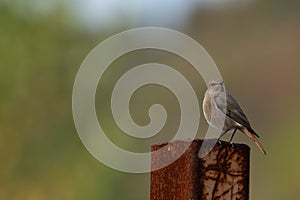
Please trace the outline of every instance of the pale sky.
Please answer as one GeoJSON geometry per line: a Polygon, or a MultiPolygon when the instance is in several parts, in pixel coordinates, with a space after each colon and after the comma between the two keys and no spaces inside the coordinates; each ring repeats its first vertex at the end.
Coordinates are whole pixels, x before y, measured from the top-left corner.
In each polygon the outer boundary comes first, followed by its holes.
{"type": "MultiPolygon", "coordinates": [[[[125,20],[130,20],[130,22],[136,25],[151,26],[155,25],[156,26],[168,24],[177,25],[181,25],[187,18],[192,9],[196,7],[200,8],[211,8],[233,3],[240,4],[248,0],[84,0],[86,1],[81,1],[75,6],[76,12],[80,17],[79,18],[85,23],[96,26],[108,26],[120,23],[125,20]]],[[[75,2],[71,0],[69,1],[75,2]]]]}
{"type": "Polygon", "coordinates": [[[130,23],[134,26],[164,26],[162,25],[180,26],[184,23],[191,12],[192,9],[196,8],[200,10],[203,9],[219,7],[225,5],[238,4],[242,5],[246,2],[250,2],[252,0],[54,0],[50,1],[40,0],[28,0],[24,1],[14,0],[6,0],[4,1],[20,14],[26,10],[31,12],[33,11],[42,14],[49,12],[58,4],[64,6],[71,18],[85,27],[95,29],[107,28],[125,23],[130,23]]]}

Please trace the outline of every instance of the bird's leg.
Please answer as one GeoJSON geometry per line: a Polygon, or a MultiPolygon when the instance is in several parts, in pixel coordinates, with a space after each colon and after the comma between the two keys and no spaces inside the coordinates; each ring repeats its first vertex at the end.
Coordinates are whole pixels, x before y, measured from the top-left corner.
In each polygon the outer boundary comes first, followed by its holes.
{"type": "Polygon", "coordinates": [[[219,140],[229,131],[227,130],[222,133],[221,134],[218,139],[219,140]]]}
{"type": "Polygon", "coordinates": [[[232,134],[231,138],[230,138],[229,142],[232,146],[233,148],[234,146],[232,142],[232,141],[237,130],[236,128],[232,134]]]}
{"type": "Polygon", "coordinates": [[[237,130],[236,128],[234,131],[235,132],[233,132],[231,137],[229,141],[231,143],[237,130]]]}
{"type": "Polygon", "coordinates": [[[217,141],[220,145],[221,147],[221,138],[229,131],[227,130],[222,133],[221,134],[218,139],[217,141]]]}

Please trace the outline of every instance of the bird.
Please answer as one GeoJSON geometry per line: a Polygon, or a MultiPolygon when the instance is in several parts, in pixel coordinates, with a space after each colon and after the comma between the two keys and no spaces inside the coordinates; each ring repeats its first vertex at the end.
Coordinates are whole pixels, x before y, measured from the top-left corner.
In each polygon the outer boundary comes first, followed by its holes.
{"type": "Polygon", "coordinates": [[[203,104],[203,111],[206,121],[213,127],[223,132],[221,134],[218,138],[219,143],[221,138],[221,137],[225,135],[228,131],[233,131],[231,137],[229,141],[231,144],[234,136],[237,130],[241,131],[243,133],[251,139],[266,156],[266,152],[261,144],[258,140],[260,136],[254,131],[249,122],[245,114],[234,97],[227,93],[224,88],[224,80],[213,80],[208,83],[208,88],[204,95],[203,104]]]}

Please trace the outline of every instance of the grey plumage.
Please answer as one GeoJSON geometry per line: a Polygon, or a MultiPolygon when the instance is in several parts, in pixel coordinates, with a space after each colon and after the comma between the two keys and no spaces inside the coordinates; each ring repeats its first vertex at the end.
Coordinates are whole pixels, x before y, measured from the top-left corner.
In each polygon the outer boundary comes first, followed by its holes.
{"type": "Polygon", "coordinates": [[[208,123],[214,127],[223,131],[219,139],[227,132],[233,130],[233,133],[231,137],[230,142],[231,142],[237,130],[239,130],[245,134],[251,139],[252,139],[262,152],[266,154],[264,149],[258,140],[259,136],[252,128],[246,116],[241,108],[235,99],[230,95],[225,92],[224,87],[224,81],[211,81],[205,94],[203,102],[203,109],[204,115],[208,123]]]}

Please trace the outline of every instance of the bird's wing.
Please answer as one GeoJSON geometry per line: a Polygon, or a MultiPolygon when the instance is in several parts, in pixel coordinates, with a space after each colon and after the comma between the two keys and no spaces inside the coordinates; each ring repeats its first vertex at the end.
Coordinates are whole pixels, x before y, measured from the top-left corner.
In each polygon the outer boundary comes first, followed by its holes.
{"type": "Polygon", "coordinates": [[[227,116],[240,124],[246,128],[251,132],[258,137],[259,137],[258,134],[255,133],[251,127],[249,122],[246,116],[241,108],[235,99],[230,95],[224,92],[221,92],[214,95],[214,99],[216,104],[217,109],[218,109],[223,112],[227,116]],[[225,100],[226,97],[226,102],[225,100]]]}

